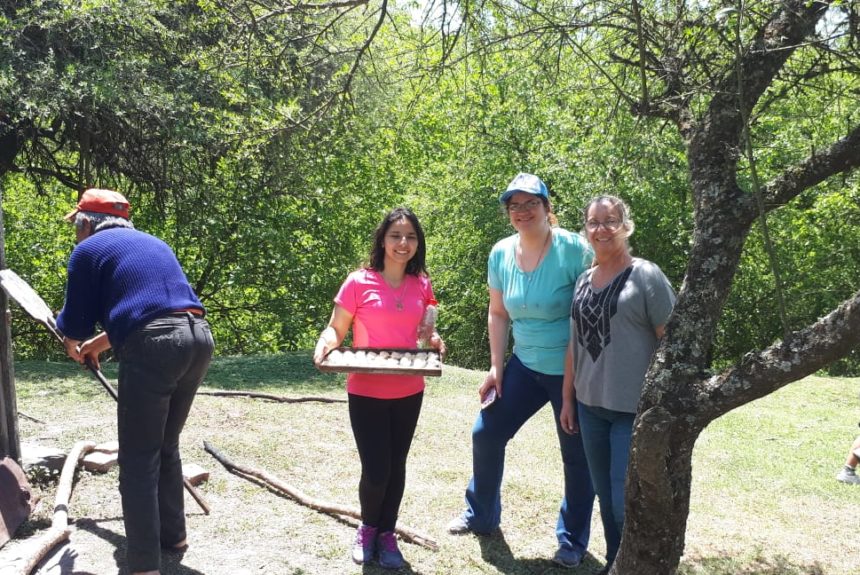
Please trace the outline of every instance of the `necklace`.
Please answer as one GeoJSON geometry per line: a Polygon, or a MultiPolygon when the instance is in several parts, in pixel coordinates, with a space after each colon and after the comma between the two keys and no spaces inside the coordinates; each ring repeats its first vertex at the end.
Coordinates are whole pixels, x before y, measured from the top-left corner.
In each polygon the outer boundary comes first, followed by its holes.
{"type": "Polygon", "coordinates": [[[404,307],[403,302],[403,297],[405,292],[406,282],[405,276],[401,283],[403,284],[400,290],[399,295],[395,294],[395,303],[397,311],[399,312],[403,311],[404,307]]]}
{"type": "Polygon", "coordinates": [[[407,279],[406,275],[404,275],[399,285],[399,293],[395,292],[395,287],[383,276],[384,281],[392,291],[394,296],[396,310],[399,312],[403,311],[404,307],[403,300],[405,292],[406,287],[407,279]]]}
{"type": "Polygon", "coordinates": [[[519,257],[519,262],[517,262],[526,280],[525,288],[523,294],[523,301],[521,306],[522,310],[527,308],[527,297],[534,273],[540,265],[546,253],[552,233],[552,229],[550,228],[545,238],[545,240],[534,266],[530,271],[526,272],[524,262],[525,261],[521,243],[518,239],[519,254],[517,254],[515,250],[515,255],[519,257]]]}

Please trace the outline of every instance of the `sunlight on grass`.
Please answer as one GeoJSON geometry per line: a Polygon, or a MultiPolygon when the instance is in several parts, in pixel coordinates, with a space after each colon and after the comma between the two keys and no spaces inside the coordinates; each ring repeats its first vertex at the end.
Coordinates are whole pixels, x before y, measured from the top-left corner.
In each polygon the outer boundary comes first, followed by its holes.
{"type": "MultiPolygon", "coordinates": [[[[860,489],[833,480],[858,427],[858,379],[811,377],[720,418],[703,432],[694,452],[693,487],[686,548],[680,572],[685,575],[763,574],[767,575],[840,574],[860,571],[860,557],[844,551],[857,545],[855,514],[860,502],[860,489]]],[[[336,574],[383,573],[379,568],[354,566],[348,557],[355,522],[320,514],[226,471],[201,448],[208,440],[232,460],[266,470],[314,498],[356,507],[359,465],[345,403],[276,403],[267,400],[198,396],[183,437],[183,460],[198,463],[212,472],[202,491],[215,511],[207,518],[188,505],[192,549],[182,563],[206,575],[246,572],[336,574]]],[[[590,555],[581,569],[557,569],[549,560],[555,549],[555,522],[562,493],[561,463],[551,410],[547,407],[526,424],[508,447],[501,533],[492,537],[448,536],[444,525],[463,508],[464,490],[471,474],[471,428],[478,409],[476,389],[484,373],[445,366],[442,378],[430,378],[410,460],[400,522],[424,533],[441,544],[438,553],[408,543],[401,546],[414,574],[503,574],[513,575],[568,573],[585,575],[601,567],[604,550],[599,514],[595,509],[590,555]]],[[[19,409],[42,422],[20,419],[22,440],[67,449],[78,439],[104,441],[115,438],[115,405],[94,380],[72,363],[19,362],[16,366],[19,409]]],[[[208,389],[247,390],[292,397],[311,395],[344,399],[344,376],[316,372],[306,351],[281,355],[217,358],[203,386],[208,389]]],[[[122,540],[115,471],[103,475],[81,474],[72,503],[74,515],[94,519],[102,531],[82,532],[76,537],[93,539],[87,561],[112,561],[113,549],[108,543],[122,540]]],[[[33,518],[33,525],[43,525],[51,510],[44,508],[33,518]]],[[[115,365],[107,364],[104,372],[115,379],[115,365]]],[[[89,572],[109,572],[97,563],[89,572]]]]}

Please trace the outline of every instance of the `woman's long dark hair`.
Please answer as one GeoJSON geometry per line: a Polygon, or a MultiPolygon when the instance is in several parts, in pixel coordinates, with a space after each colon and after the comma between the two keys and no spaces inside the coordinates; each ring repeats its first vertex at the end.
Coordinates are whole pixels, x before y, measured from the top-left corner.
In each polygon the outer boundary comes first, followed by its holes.
{"type": "Polygon", "coordinates": [[[370,268],[380,272],[384,269],[385,248],[384,243],[386,233],[392,224],[402,219],[408,220],[412,225],[417,235],[418,243],[415,255],[408,262],[405,270],[407,274],[416,275],[427,275],[425,264],[426,252],[425,235],[418,219],[410,209],[405,207],[398,207],[388,213],[376,229],[374,235],[374,242],[370,256],[370,268]]]}

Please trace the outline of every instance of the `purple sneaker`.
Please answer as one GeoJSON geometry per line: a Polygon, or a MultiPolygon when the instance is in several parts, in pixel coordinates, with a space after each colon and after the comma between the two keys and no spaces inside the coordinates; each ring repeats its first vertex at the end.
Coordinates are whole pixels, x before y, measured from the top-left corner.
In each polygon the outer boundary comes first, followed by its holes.
{"type": "Polygon", "coordinates": [[[362,523],[357,529],[355,541],[352,551],[352,559],[357,564],[362,564],[369,563],[373,559],[376,548],[376,544],[377,528],[362,523]]]}
{"type": "Polygon", "coordinates": [[[378,557],[379,565],[384,568],[389,569],[398,569],[404,566],[404,559],[398,548],[395,532],[390,531],[380,532],[377,538],[378,557]]]}

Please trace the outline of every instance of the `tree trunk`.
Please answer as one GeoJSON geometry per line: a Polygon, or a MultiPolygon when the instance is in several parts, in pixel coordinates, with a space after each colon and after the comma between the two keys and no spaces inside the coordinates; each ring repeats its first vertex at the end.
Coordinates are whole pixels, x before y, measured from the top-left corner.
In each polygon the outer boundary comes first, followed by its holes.
{"type": "Polygon", "coordinates": [[[635,424],[626,485],[625,521],[623,531],[623,542],[613,566],[615,573],[643,575],[667,575],[675,572],[684,550],[686,525],[689,511],[692,472],[691,463],[693,447],[699,432],[690,430],[678,417],[659,406],[655,406],[638,416],[635,424]]]}
{"type": "MultiPolygon", "coordinates": [[[[21,452],[17,418],[17,406],[14,379],[13,357],[11,345],[11,335],[10,316],[8,312],[8,297],[4,290],[0,288],[0,313],[3,317],[0,321],[0,457],[7,456],[21,463],[21,452]]],[[[2,207],[3,194],[2,181],[0,181],[0,269],[4,269],[6,265],[5,258],[5,228],[2,207]]]]}

